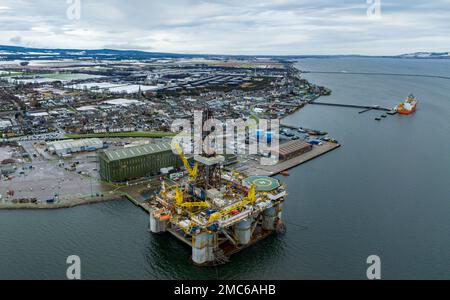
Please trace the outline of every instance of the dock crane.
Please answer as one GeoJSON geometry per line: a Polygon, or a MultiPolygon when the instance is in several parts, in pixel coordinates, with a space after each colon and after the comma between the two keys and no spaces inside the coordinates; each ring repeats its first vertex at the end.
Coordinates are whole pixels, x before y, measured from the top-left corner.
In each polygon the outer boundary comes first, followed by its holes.
{"type": "Polygon", "coordinates": [[[197,178],[198,174],[198,163],[195,163],[194,167],[192,168],[187,159],[181,147],[177,142],[175,145],[176,150],[177,150],[180,157],[183,163],[191,178],[195,180],[197,178]]]}

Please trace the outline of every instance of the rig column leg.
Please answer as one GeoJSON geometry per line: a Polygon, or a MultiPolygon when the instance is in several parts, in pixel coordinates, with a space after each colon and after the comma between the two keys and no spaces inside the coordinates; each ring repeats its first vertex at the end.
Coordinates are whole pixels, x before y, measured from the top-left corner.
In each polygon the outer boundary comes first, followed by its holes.
{"type": "Polygon", "coordinates": [[[215,240],[215,234],[205,233],[201,233],[193,236],[192,247],[192,259],[194,263],[198,265],[202,265],[211,262],[215,260],[214,254],[215,240]]]}
{"type": "Polygon", "coordinates": [[[159,218],[155,217],[154,213],[156,212],[152,211],[151,210],[149,219],[150,227],[150,231],[153,233],[157,233],[166,232],[167,228],[167,221],[160,221],[159,218]]]}
{"type": "Polygon", "coordinates": [[[277,211],[275,207],[271,207],[273,208],[266,209],[263,214],[262,227],[265,230],[275,230],[275,218],[276,220],[277,211]]]}
{"type": "Polygon", "coordinates": [[[276,206],[277,218],[280,220],[282,220],[283,207],[283,203],[281,203],[276,206]]]}
{"type": "Polygon", "coordinates": [[[249,218],[240,222],[239,224],[235,225],[235,236],[236,236],[238,240],[237,242],[242,245],[246,245],[251,242],[252,227],[253,219],[254,218],[250,217],[249,218]]]}

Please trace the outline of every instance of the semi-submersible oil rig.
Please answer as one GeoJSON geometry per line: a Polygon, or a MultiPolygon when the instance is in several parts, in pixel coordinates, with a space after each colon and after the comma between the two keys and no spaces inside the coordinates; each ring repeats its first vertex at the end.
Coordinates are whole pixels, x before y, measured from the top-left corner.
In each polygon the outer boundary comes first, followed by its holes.
{"type": "Polygon", "coordinates": [[[175,145],[187,171],[187,175],[177,181],[166,180],[162,182],[161,191],[150,200],[150,232],[155,233],[169,232],[192,248],[192,261],[195,265],[204,266],[212,266],[228,262],[231,255],[261,240],[274,233],[284,231],[284,225],[281,220],[282,206],[287,195],[285,187],[276,179],[265,176],[253,176],[247,177],[234,171],[224,171],[223,166],[225,159],[222,155],[201,155],[193,157],[193,165],[189,162],[179,145],[175,145]]]}

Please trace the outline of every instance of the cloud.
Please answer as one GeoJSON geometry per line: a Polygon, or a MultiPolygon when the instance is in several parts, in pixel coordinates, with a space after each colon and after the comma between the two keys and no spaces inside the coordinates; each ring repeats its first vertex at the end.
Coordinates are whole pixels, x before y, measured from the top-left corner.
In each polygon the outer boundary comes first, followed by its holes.
{"type": "Polygon", "coordinates": [[[426,51],[450,51],[450,20],[447,15],[450,8],[450,0],[421,1],[381,0],[382,14],[380,19],[367,18],[367,5],[366,0],[221,0],[171,0],[159,1],[137,0],[81,0],[81,17],[78,21],[67,18],[68,3],[64,0],[3,0],[0,9],[0,43],[53,48],[107,48],[151,50],[161,52],[235,54],[393,54],[404,52],[426,51]],[[19,35],[22,40],[15,40],[19,35]]]}
{"type": "Polygon", "coordinates": [[[127,43],[123,43],[121,44],[110,44],[104,45],[103,49],[104,48],[107,49],[126,50],[142,50],[147,51],[154,50],[152,47],[148,46],[143,46],[135,44],[127,43]]]}
{"type": "Polygon", "coordinates": [[[22,38],[20,36],[16,36],[11,38],[10,39],[9,41],[14,44],[21,44],[22,40],[22,38]]]}

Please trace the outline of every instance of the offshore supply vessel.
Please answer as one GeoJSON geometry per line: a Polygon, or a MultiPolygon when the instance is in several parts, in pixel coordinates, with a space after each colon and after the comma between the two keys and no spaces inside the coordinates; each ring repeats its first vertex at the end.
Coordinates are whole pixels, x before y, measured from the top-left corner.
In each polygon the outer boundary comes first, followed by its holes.
{"type": "Polygon", "coordinates": [[[225,171],[223,167],[225,160],[224,156],[214,154],[210,155],[205,154],[194,156],[191,163],[184,154],[181,146],[173,142],[186,169],[186,175],[177,181],[166,179],[162,182],[161,191],[148,202],[150,209],[150,232],[155,233],[168,232],[180,240],[192,247],[191,261],[196,265],[203,266],[212,266],[228,262],[230,255],[244,249],[276,232],[281,232],[285,229],[281,218],[283,202],[287,196],[286,188],[281,182],[274,178],[265,176],[246,176],[235,171],[225,171]]]}
{"type": "Polygon", "coordinates": [[[411,94],[406,100],[395,107],[395,111],[400,114],[407,115],[411,114],[415,112],[417,108],[418,100],[411,94]]]}

